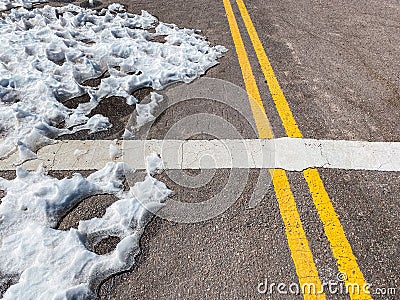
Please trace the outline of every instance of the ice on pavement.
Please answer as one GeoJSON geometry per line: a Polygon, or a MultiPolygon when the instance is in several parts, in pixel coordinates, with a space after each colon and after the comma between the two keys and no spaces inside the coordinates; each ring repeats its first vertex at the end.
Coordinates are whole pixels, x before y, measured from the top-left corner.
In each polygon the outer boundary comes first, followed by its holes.
{"type": "MultiPolygon", "coordinates": [[[[123,97],[127,103],[133,105],[138,102],[131,93],[146,86],[159,90],[174,82],[191,82],[217,63],[217,59],[227,50],[221,46],[212,47],[206,39],[191,29],[180,29],[176,25],[159,22],[156,18],[145,11],[138,15],[125,12],[121,5],[113,4],[100,12],[71,5],[56,8],[48,6],[31,10],[21,9],[14,9],[0,20],[0,159],[18,149],[21,161],[34,158],[34,153],[42,146],[51,143],[59,136],[86,129],[91,133],[108,129],[112,126],[106,116],[90,114],[100,101],[111,96],[123,97]],[[65,101],[88,93],[90,100],[80,104],[75,108],[69,108],[64,105],[65,101]],[[84,85],[87,80],[103,76],[99,85],[94,87],[84,85]]],[[[151,110],[160,98],[154,92],[151,103],[138,107],[138,123],[145,124],[152,117],[151,110]]]]}
{"type": "MultiPolygon", "coordinates": [[[[165,185],[148,174],[143,182],[138,182],[128,191],[124,191],[122,182],[125,168],[122,163],[109,163],[105,168],[96,172],[85,178],[78,174],[61,180],[48,176],[43,168],[33,173],[18,167],[14,180],[0,179],[0,188],[7,192],[0,205],[0,272],[3,281],[13,277],[18,281],[8,289],[4,295],[4,299],[82,299],[94,297],[94,293],[100,282],[111,275],[131,268],[139,249],[139,239],[153,212],[158,209],[171,192],[165,185]],[[54,229],[62,217],[72,208],[87,197],[99,194],[112,194],[120,199],[108,207],[103,217],[79,222],[78,228],[65,231],[54,229]],[[120,241],[112,253],[105,255],[99,255],[87,249],[89,243],[95,244],[109,236],[119,237],[120,241]]],[[[154,162],[149,169],[156,171],[154,162]]]]}

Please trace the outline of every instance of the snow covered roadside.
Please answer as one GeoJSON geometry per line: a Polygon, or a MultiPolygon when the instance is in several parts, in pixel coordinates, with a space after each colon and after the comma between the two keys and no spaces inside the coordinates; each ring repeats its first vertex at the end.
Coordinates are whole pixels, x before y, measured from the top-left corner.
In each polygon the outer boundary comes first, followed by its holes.
{"type": "Polygon", "coordinates": [[[164,184],[151,176],[160,163],[154,155],[149,160],[148,174],[145,180],[137,183],[127,192],[123,191],[122,181],[125,170],[123,163],[110,163],[102,169],[85,178],[76,173],[73,177],[60,180],[48,176],[43,169],[33,172],[27,172],[21,168],[17,168],[17,177],[11,181],[0,178],[0,188],[7,192],[0,205],[0,272],[5,280],[14,276],[18,283],[10,287],[4,295],[4,299],[85,299],[94,297],[93,292],[102,281],[111,275],[133,267],[135,257],[139,251],[139,239],[153,212],[159,208],[171,192],[164,184]],[[57,230],[55,227],[67,211],[86,198],[98,194],[112,194],[120,198],[110,206],[103,217],[80,222],[77,229],[72,228],[68,231],[57,230]],[[89,243],[95,244],[110,236],[117,237],[121,240],[111,254],[99,255],[89,250],[89,243]]]}
{"type": "Polygon", "coordinates": [[[48,2],[45,0],[0,0],[0,11],[3,11],[18,7],[31,8],[36,4],[48,2]]]}
{"type": "MultiPolygon", "coordinates": [[[[145,86],[159,90],[174,82],[191,82],[217,63],[216,59],[227,49],[221,46],[211,47],[205,38],[188,29],[179,29],[176,25],[162,23],[145,11],[138,15],[128,13],[117,3],[99,12],[71,5],[56,8],[48,6],[30,11],[23,8],[11,11],[0,19],[0,160],[18,149],[20,162],[35,158],[37,150],[47,144],[54,143],[57,137],[81,130],[97,131],[106,130],[112,126],[105,115],[88,116],[101,100],[113,96],[123,97],[128,104],[137,105],[137,125],[141,126],[153,118],[152,112],[162,97],[153,92],[150,104],[138,104],[132,93],[145,86]],[[66,107],[63,102],[87,93],[90,100],[73,108],[66,107]],[[84,86],[85,80],[103,76],[98,87],[84,86]]],[[[102,169],[85,178],[79,174],[60,180],[47,175],[43,168],[32,173],[17,167],[15,180],[0,179],[0,189],[6,192],[0,203],[0,286],[12,278],[15,283],[3,295],[4,299],[91,299],[101,281],[111,275],[131,268],[139,249],[139,239],[153,212],[159,208],[172,191],[151,175],[163,164],[155,155],[148,158],[147,178],[142,182],[137,182],[127,193],[123,188],[124,173],[129,167],[121,163],[109,163],[102,169]],[[86,198],[97,194],[111,194],[120,199],[109,206],[103,217],[79,222],[78,228],[65,231],[55,229],[59,222],[69,210],[86,198]],[[110,236],[119,238],[120,242],[112,253],[99,255],[90,250],[93,245],[110,236]]],[[[118,154],[114,148],[110,147],[111,158],[118,154]]],[[[23,2],[12,1],[17,6],[23,2]]]]}
{"type": "Polygon", "coordinates": [[[156,18],[144,11],[139,15],[126,13],[121,5],[114,4],[99,12],[71,5],[56,8],[48,6],[30,11],[25,9],[13,10],[0,19],[0,118],[0,158],[8,155],[18,148],[21,161],[35,158],[35,152],[44,145],[52,143],[56,137],[82,130],[93,132],[106,130],[112,126],[106,116],[100,115],[88,116],[101,100],[113,96],[123,97],[128,104],[136,105],[137,101],[131,94],[144,86],[159,90],[174,82],[191,82],[217,63],[216,59],[227,49],[221,46],[211,47],[209,42],[203,37],[188,29],[179,29],[176,25],[159,22],[156,18]],[[87,102],[81,103],[75,108],[65,107],[63,102],[87,93],[91,99],[87,102]],[[84,81],[104,75],[98,87],[83,86],[84,81]],[[160,38],[161,42],[153,41],[160,38]]]}

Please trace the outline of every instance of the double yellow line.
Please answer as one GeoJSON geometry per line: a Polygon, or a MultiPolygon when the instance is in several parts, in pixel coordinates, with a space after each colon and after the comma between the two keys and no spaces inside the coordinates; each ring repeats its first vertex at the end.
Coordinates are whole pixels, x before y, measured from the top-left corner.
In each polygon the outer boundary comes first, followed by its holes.
{"type": "MultiPolygon", "coordinates": [[[[345,285],[358,285],[360,293],[350,293],[350,299],[355,300],[367,300],[373,298],[363,288],[367,284],[358,265],[357,260],[347,239],[345,233],[324,186],[317,169],[312,168],[302,172],[307,183],[315,206],[317,210],[333,254],[337,262],[338,270],[345,275],[345,285]]],[[[304,293],[304,299],[326,299],[325,293],[319,293],[323,288],[315,263],[297,208],[287,175],[284,170],[270,170],[282,218],[284,223],[289,246],[299,281],[301,286],[315,285],[317,293],[304,293]]],[[[236,0],[242,18],[250,38],[276,108],[286,132],[287,136],[297,138],[303,137],[294,118],[284,94],[281,88],[255,28],[243,0],[236,0]]],[[[260,138],[273,138],[273,132],[270,126],[260,94],[231,4],[229,0],[223,0],[226,13],[246,88],[248,93],[251,107],[260,138]]]]}

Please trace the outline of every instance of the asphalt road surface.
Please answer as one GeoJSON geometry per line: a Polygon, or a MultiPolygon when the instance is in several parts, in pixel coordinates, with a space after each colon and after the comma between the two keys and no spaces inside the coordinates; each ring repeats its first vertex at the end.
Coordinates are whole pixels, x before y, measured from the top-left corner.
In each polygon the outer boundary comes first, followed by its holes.
{"type": "MultiPolygon", "coordinates": [[[[237,200],[224,212],[211,219],[190,224],[155,217],[146,230],[141,241],[141,253],[133,270],[108,278],[98,290],[99,299],[400,299],[400,220],[400,173],[390,172],[321,169],[302,172],[279,172],[272,184],[268,172],[257,170],[236,171],[237,200]],[[327,285],[324,293],[319,295],[296,295],[290,292],[289,286],[314,283],[318,286],[328,282],[369,284],[371,294],[347,295],[339,289],[329,291],[327,285]],[[261,176],[263,192],[256,196],[256,207],[249,208],[249,202],[261,176]]],[[[400,2],[395,0],[381,1],[371,0],[341,1],[245,0],[248,16],[241,1],[180,1],[140,1],[121,1],[131,13],[146,10],[164,22],[201,30],[211,43],[223,45],[229,50],[215,67],[207,72],[206,77],[220,79],[238,86],[251,95],[259,95],[275,137],[299,136],[299,132],[306,138],[365,141],[400,141],[400,2]],[[263,52],[263,48],[274,71],[270,73],[263,52]],[[245,71],[248,59],[253,75],[245,71]],[[288,106],[284,105],[280,92],[284,94],[288,106]],[[253,48],[259,38],[262,47],[253,48]],[[273,85],[275,78],[279,82],[280,88],[273,85]],[[298,124],[291,123],[292,115],[298,124]]],[[[230,106],[196,96],[191,100],[168,108],[159,116],[146,138],[163,139],[168,134],[177,139],[237,138],[237,133],[243,138],[268,138],[268,132],[253,128],[263,120],[249,103],[248,97],[238,96],[244,113],[239,113],[230,106]],[[213,134],[216,124],[211,121],[188,131],[180,121],[190,116],[201,119],[202,114],[219,116],[235,128],[213,134]],[[171,133],[174,126],[179,128],[171,133]]],[[[232,170],[220,169],[204,171],[176,170],[158,175],[175,193],[173,200],[192,203],[206,201],[226,189],[232,170]],[[199,186],[189,184],[211,178],[199,186]]],[[[110,132],[90,136],[80,132],[69,139],[112,139],[120,137],[134,108],[110,101],[100,105],[97,111],[110,117],[115,126],[110,132]]],[[[76,207],[60,224],[60,228],[65,229],[75,226],[79,220],[101,215],[106,207],[115,200],[109,196],[93,197],[76,207]]],[[[106,254],[115,247],[116,241],[110,239],[95,251],[106,254]]],[[[85,6],[87,2],[49,2],[53,5],[78,4],[85,6]]],[[[136,94],[140,100],[145,99],[150,90],[142,90],[136,94]]],[[[71,171],[53,172],[56,177],[69,176],[71,171]]],[[[96,9],[112,2],[94,2],[96,9]]],[[[0,172],[0,176],[13,177],[10,173],[0,172]]]]}

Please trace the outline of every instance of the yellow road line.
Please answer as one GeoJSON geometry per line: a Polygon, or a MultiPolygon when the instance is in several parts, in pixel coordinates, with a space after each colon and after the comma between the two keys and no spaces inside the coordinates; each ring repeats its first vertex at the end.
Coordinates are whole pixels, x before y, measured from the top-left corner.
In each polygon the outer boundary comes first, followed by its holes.
{"type": "Polygon", "coordinates": [[[232,37],[234,41],[237,52],[238,58],[242,72],[243,79],[249,96],[250,105],[253,113],[256,125],[260,138],[267,139],[273,138],[272,130],[263,105],[257,84],[255,79],[253,73],[238,27],[232,9],[229,11],[227,10],[228,21],[231,28],[232,37]]]}
{"type": "MultiPolygon", "coordinates": [[[[345,233],[338,217],[331,202],[328,194],[320,177],[318,170],[314,169],[310,169],[303,172],[304,177],[309,187],[312,198],[324,227],[324,230],[330,244],[333,255],[337,261],[338,268],[340,272],[345,273],[347,277],[346,284],[358,284],[361,290],[360,294],[354,293],[350,293],[351,300],[361,299],[363,300],[372,299],[369,293],[365,293],[362,288],[366,283],[365,279],[357,263],[357,260],[347,239],[345,233]]],[[[242,17],[251,40],[269,88],[271,94],[284,127],[288,136],[302,138],[302,134],[299,129],[291,111],[288,103],[281,88],[261,42],[243,0],[236,0],[242,17]]]]}
{"type": "Polygon", "coordinates": [[[244,22],[255,50],[262,70],[270,90],[271,95],[288,136],[289,137],[295,137],[299,138],[303,137],[299,129],[291,111],[288,103],[276,77],[272,67],[261,42],[243,1],[241,0],[236,0],[237,3],[244,22]]]}
{"type": "MultiPolygon", "coordinates": [[[[322,286],[314,260],[307,240],[287,176],[285,170],[270,170],[272,180],[276,194],[281,215],[285,226],[285,230],[289,246],[299,280],[300,286],[309,285],[315,286],[316,291],[321,291],[322,286]]],[[[223,0],[232,36],[234,42],[247,92],[248,92],[254,116],[256,123],[267,122],[269,129],[260,126],[257,126],[260,138],[273,138],[273,134],[269,124],[261,98],[241,36],[231,5],[229,0],[223,0]]],[[[304,299],[326,299],[324,292],[319,295],[308,293],[304,295],[304,299]]]]}
{"type": "Polygon", "coordinates": [[[286,234],[292,258],[294,262],[301,289],[304,293],[303,296],[305,300],[314,299],[326,299],[325,293],[323,293],[322,285],[314,260],[300,217],[293,194],[291,190],[286,171],[280,169],[270,170],[270,171],[280,210],[281,215],[285,225],[286,234]],[[305,290],[302,288],[307,286],[312,286],[315,288],[314,292],[305,290]]]}
{"type": "Polygon", "coordinates": [[[325,229],[325,233],[331,245],[332,252],[337,261],[339,271],[344,274],[346,274],[345,283],[347,285],[355,285],[359,287],[359,292],[350,293],[350,298],[353,300],[363,300],[372,299],[372,298],[368,291],[364,290],[364,287],[367,287],[365,279],[357,263],[357,259],[354,255],[350,244],[347,239],[343,228],[326,191],[317,169],[314,168],[308,169],[303,172],[305,178],[308,184],[313,200],[325,229]]]}

